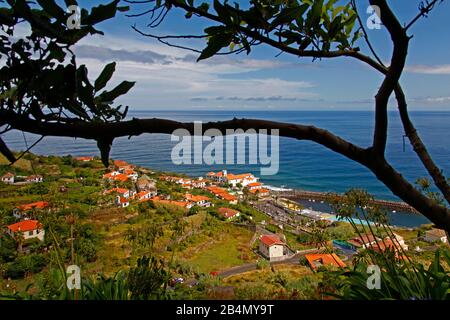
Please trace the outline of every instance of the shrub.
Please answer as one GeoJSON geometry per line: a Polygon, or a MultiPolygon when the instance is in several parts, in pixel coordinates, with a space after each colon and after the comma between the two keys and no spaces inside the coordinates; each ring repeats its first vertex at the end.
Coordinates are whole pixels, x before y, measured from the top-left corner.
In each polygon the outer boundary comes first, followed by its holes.
{"type": "Polygon", "coordinates": [[[4,273],[4,277],[7,278],[18,279],[24,277],[26,273],[36,273],[41,271],[47,264],[47,260],[45,256],[41,254],[30,254],[32,255],[23,256],[18,258],[14,261],[7,264],[4,273]]]}

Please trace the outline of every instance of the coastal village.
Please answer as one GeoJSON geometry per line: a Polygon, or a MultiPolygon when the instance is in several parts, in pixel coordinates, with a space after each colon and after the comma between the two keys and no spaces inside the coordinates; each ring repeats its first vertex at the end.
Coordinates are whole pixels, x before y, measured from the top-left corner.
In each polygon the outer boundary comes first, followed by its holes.
{"type": "MultiPolygon", "coordinates": [[[[415,228],[394,228],[394,237],[355,232],[347,222],[329,218],[334,215],[314,211],[285,196],[283,190],[264,185],[253,173],[232,173],[224,169],[217,172],[205,172],[204,177],[193,177],[150,170],[117,159],[112,161],[109,168],[104,168],[98,158],[89,156],[75,157],[48,157],[29,155],[12,167],[5,164],[1,165],[1,232],[0,261],[0,292],[13,292],[24,288],[55,268],[54,250],[60,253],[56,256],[68,263],[80,263],[85,274],[111,273],[128,266],[140,255],[152,253],[171,261],[175,275],[173,280],[186,288],[193,288],[203,281],[209,283],[208,291],[202,291],[203,296],[212,297],[217,294],[235,298],[249,293],[249,286],[274,289],[278,286],[274,277],[285,277],[287,282],[303,279],[317,283],[318,276],[323,270],[348,267],[368,248],[395,253],[395,258],[404,259],[406,254],[426,265],[431,261],[436,248],[449,245],[444,231],[426,225],[415,228]],[[221,281],[211,290],[212,281],[221,281]]],[[[313,292],[299,298],[314,298],[313,292]]],[[[264,298],[263,293],[259,291],[255,298],[264,298]]]]}

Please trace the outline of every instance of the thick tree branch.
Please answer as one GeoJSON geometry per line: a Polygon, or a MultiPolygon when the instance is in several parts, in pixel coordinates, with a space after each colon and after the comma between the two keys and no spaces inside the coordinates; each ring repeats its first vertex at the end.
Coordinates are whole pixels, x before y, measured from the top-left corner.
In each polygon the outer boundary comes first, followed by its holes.
{"type": "Polygon", "coordinates": [[[409,117],[405,95],[400,85],[396,85],[395,94],[398,104],[399,113],[404,129],[405,133],[409,140],[414,150],[419,157],[424,166],[432,178],[435,184],[439,189],[448,203],[450,203],[450,187],[445,177],[442,172],[433,161],[426,148],[426,147],[420,138],[414,126],[409,117]]]}
{"type": "MultiPolygon", "coordinates": [[[[262,120],[244,119],[234,119],[229,121],[209,122],[202,125],[203,132],[209,129],[217,129],[225,135],[227,129],[241,129],[245,130],[252,129],[258,130],[265,129],[278,129],[280,136],[288,137],[300,140],[310,140],[322,145],[367,167],[388,187],[403,200],[418,210],[438,226],[450,231],[450,211],[446,208],[437,204],[417,190],[387,163],[383,156],[376,156],[368,149],[364,149],[349,142],[337,136],[326,130],[317,127],[262,120]]],[[[104,152],[109,152],[109,148],[114,138],[126,136],[133,136],[145,133],[156,133],[171,134],[178,129],[185,129],[192,134],[197,134],[194,130],[194,123],[186,123],[162,119],[140,119],[111,123],[95,123],[84,122],[68,124],[41,122],[6,111],[0,111],[0,118],[16,129],[46,136],[80,137],[97,141],[101,144],[107,141],[104,152]]]]}
{"type": "Polygon", "coordinates": [[[388,120],[387,110],[389,98],[397,85],[405,65],[407,56],[409,39],[405,31],[388,5],[385,0],[370,0],[370,4],[378,6],[380,9],[381,21],[387,29],[391,37],[394,47],[390,66],[383,82],[376,95],[375,110],[375,127],[373,145],[374,152],[380,155],[384,155],[387,140],[388,120]]]}

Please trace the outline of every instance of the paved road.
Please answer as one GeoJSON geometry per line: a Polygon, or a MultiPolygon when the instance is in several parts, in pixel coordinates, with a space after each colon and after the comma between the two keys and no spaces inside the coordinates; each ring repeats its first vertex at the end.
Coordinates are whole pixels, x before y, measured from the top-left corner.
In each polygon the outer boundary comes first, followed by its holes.
{"type": "MultiPolygon", "coordinates": [[[[217,276],[224,278],[243,273],[250,271],[257,270],[257,263],[249,263],[239,266],[233,267],[224,271],[218,272],[217,276]]],[[[322,250],[324,248],[314,249],[304,250],[295,254],[291,257],[287,259],[281,261],[277,261],[269,262],[271,266],[287,264],[298,265],[300,256],[310,253],[316,253],[322,250]]],[[[192,279],[185,282],[186,285],[191,286],[195,284],[198,280],[192,279]]]]}

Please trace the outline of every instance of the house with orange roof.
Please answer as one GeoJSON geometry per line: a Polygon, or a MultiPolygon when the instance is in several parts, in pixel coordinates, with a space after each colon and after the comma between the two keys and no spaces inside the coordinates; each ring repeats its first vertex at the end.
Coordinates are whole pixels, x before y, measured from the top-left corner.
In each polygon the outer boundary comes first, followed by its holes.
{"type": "Polygon", "coordinates": [[[43,182],[43,176],[41,175],[30,175],[25,178],[25,181],[28,183],[38,183],[43,182]]]}
{"type": "Polygon", "coordinates": [[[249,191],[261,189],[262,188],[262,184],[259,182],[252,182],[254,183],[249,183],[246,187],[249,191]]]}
{"type": "Polygon", "coordinates": [[[249,190],[249,192],[259,197],[260,198],[266,197],[270,195],[270,191],[268,189],[262,188],[257,189],[249,190]]]}
{"type": "Polygon", "coordinates": [[[266,235],[267,234],[259,236],[259,251],[262,255],[270,260],[274,260],[279,259],[285,256],[285,248],[286,244],[280,239],[280,237],[274,234],[266,235]]]}
{"type": "Polygon", "coordinates": [[[252,174],[251,173],[237,174],[228,173],[226,169],[216,173],[212,172],[207,173],[207,177],[219,183],[227,183],[235,188],[237,184],[241,184],[244,188],[247,184],[256,183],[259,179],[252,174]]]}
{"type": "Polygon", "coordinates": [[[171,205],[177,206],[182,208],[189,209],[193,207],[195,203],[182,201],[168,200],[152,200],[156,203],[171,205]]]}
{"type": "Polygon", "coordinates": [[[7,232],[13,237],[21,235],[25,240],[36,238],[40,240],[40,241],[44,241],[45,231],[42,225],[39,221],[35,220],[26,220],[7,226],[7,232]]]}
{"type": "Polygon", "coordinates": [[[114,160],[113,162],[115,169],[121,171],[119,170],[134,169],[134,165],[130,164],[123,160],[114,160]]]}
{"type": "Polygon", "coordinates": [[[220,198],[224,200],[229,202],[231,204],[237,204],[238,200],[237,197],[226,192],[227,193],[221,193],[217,196],[220,198]]]}
{"type": "Polygon", "coordinates": [[[136,182],[138,178],[138,174],[135,170],[131,169],[124,169],[119,171],[125,175],[133,181],[136,182]]]}
{"type": "Polygon", "coordinates": [[[121,173],[117,171],[112,171],[114,172],[107,173],[103,175],[103,179],[106,179],[111,181],[115,181],[124,182],[128,181],[129,177],[125,174],[121,173]]]}
{"type": "Polygon", "coordinates": [[[13,173],[9,172],[5,173],[1,178],[1,180],[3,183],[10,184],[14,184],[15,180],[15,175],[13,173]]]}
{"type": "Polygon", "coordinates": [[[215,186],[210,186],[205,188],[212,193],[217,197],[221,199],[225,200],[232,204],[237,204],[237,198],[234,196],[228,193],[225,189],[215,186]]]}
{"type": "Polygon", "coordinates": [[[205,188],[206,186],[206,184],[207,180],[201,177],[198,177],[200,178],[191,181],[191,186],[194,188],[205,188]]]}
{"type": "Polygon", "coordinates": [[[120,196],[117,196],[116,199],[116,205],[117,205],[122,208],[128,207],[130,205],[129,200],[128,198],[124,198],[120,196]]]}
{"type": "Polygon", "coordinates": [[[361,249],[373,248],[377,243],[381,241],[381,239],[377,237],[375,237],[371,234],[364,234],[362,235],[346,241],[356,250],[361,249]]]}
{"type": "Polygon", "coordinates": [[[103,179],[111,179],[117,175],[118,175],[121,173],[117,171],[112,171],[103,175],[103,179]]]}
{"type": "Polygon", "coordinates": [[[196,205],[202,207],[209,207],[213,204],[209,201],[212,200],[208,197],[200,195],[194,195],[187,193],[185,195],[185,199],[190,202],[192,202],[196,205]]]}
{"type": "Polygon", "coordinates": [[[76,162],[77,161],[84,162],[89,162],[95,159],[93,158],[95,157],[89,156],[82,156],[78,157],[75,157],[76,162]]]}
{"type": "Polygon", "coordinates": [[[40,201],[31,203],[21,205],[17,207],[13,210],[13,216],[18,219],[28,219],[28,212],[36,210],[41,210],[46,208],[49,207],[49,203],[45,201],[40,201]]]}
{"type": "Polygon", "coordinates": [[[307,260],[312,270],[316,270],[322,266],[332,266],[340,268],[343,268],[347,265],[334,253],[330,254],[306,254],[305,257],[307,260]]]}
{"type": "Polygon", "coordinates": [[[231,220],[240,216],[240,212],[230,208],[222,207],[217,210],[218,214],[226,220],[231,220]]]}
{"type": "Polygon", "coordinates": [[[107,190],[103,193],[107,194],[116,193],[120,195],[120,196],[124,198],[128,198],[132,196],[133,196],[133,192],[127,189],[123,188],[114,188],[107,190]]]}
{"type": "Polygon", "coordinates": [[[150,191],[142,191],[135,194],[134,198],[142,202],[147,200],[150,199],[156,195],[157,194],[150,191]]]}

